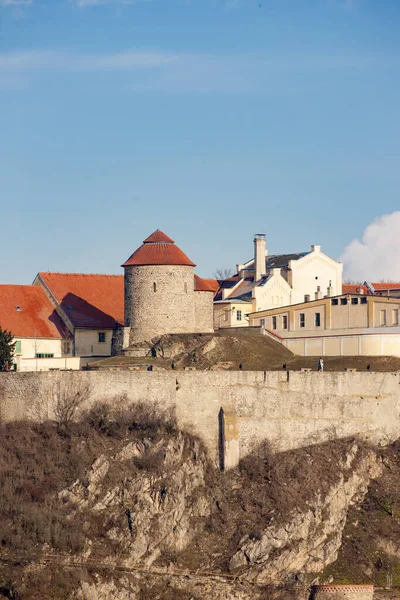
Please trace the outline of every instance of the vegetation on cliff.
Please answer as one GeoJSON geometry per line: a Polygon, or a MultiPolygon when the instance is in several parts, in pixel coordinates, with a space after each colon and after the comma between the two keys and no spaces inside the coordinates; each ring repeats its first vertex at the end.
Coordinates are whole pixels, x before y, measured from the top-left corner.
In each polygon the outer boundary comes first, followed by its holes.
{"type": "Polygon", "coordinates": [[[354,440],[336,440],[276,455],[264,444],[240,462],[240,469],[222,474],[211,464],[199,440],[177,430],[173,415],[156,406],[127,406],[121,397],[113,409],[99,404],[78,422],[58,423],[13,423],[0,425],[2,443],[0,449],[0,596],[30,600],[129,598],[133,600],[231,598],[246,600],[296,598],[296,589],[316,578],[382,583],[388,568],[396,579],[400,555],[398,544],[400,493],[397,483],[400,473],[400,453],[397,444],[382,450],[374,449],[354,440]]]}

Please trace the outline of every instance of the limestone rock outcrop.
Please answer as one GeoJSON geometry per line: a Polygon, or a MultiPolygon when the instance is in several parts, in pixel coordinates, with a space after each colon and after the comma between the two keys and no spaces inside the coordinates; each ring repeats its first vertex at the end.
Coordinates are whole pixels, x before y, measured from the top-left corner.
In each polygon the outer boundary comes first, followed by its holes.
{"type": "MultiPolygon", "coordinates": [[[[306,506],[296,508],[279,520],[265,526],[257,539],[248,535],[242,537],[234,554],[227,557],[228,571],[222,572],[219,564],[213,562],[212,547],[207,565],[202,564],[197,554],[211,513],[215,491],[207,485],[207,458],[199,444],[179,433],[176,437],[154,441],[149,439],[127,444],[113,457],[100,456],[91,467],[84,482],[78,481],[60,493],[60,498],[69,503],[72,510],[83,510],[87,512],[87,537],[86,558],[104,555],[104,545],[109,551],[106,560],[111,564],[116,563],[115,552],[119,557],[117,563],[130,570],[139,568],[159,578],[174,574],[176,578],[183,577],[194,586],[193,573],[201,573],[202,591],[196,598],[209,598],[204,590],[214,587],[211,574],[215,571],[221,578],[233,576],[243,585],[250,585],[253,591],[244,588],[231,598],[256,598],[261,586],[292,582],[320,572],[337,558],[349,507],[363,499],[371,479],[379,476],[382,466],[375,452],[354,442],[348,442],[341,459],[334,467],[336,475],[328,488],[320,489],[318,480],[314,482],[315,489],[310,495],[306,506]],[[94,528],[101,517],[104,535],[98,536],[94,528]]],[[[90,600],[102,600],[107,594],[122,600],[138,597],[130,582],[101,585],[97,582],[82,584],[80,597],[90,600]],[[115,595],[107,586],[122,586],[120,595],[115,595]]],[[[212,598],[223,598],[228,585],[233,593],[235,586],[227,581],[220,584],[221,596],[214,594],[212,598]]],[[[220,539],[220,553],[228,552],[228,539],[220,539]]]]}
{"type": "MultiPolygon", "coordinates": [[[[321,572],[327,565],[335,561],[340,547],[348,510],[351,505],[362,500],[367,491],[370,480],[380,475],[383,466],[371,449],[360,457],[358,445],[354,443],[348,450],[346,461],[337,467],[340,472],[338,481],[334,483],[325,496],[318,494],[316,500],[305,510],[295,510],[282,524],[269,526],[264,531],[260,540],[242,539],[240,549],[231,559],[229,564],[231,572],[244,567],[241,578],[260,583],[275,583],[283,580],[292,574],[321,572]]],[[[318,480],[314,483],[318,491],[318,480]]]]}

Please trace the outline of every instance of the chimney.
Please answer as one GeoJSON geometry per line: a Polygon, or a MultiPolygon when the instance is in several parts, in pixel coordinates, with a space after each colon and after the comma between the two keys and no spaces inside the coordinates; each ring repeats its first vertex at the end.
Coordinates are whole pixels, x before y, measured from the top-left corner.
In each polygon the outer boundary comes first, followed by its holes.
{"type": "Polygon", "coordinates": [[[255,234],[254,239],[254,280],[256,281],[260,280],[262,276],[266,274],[266,241],[265,234],[255,234]]]}

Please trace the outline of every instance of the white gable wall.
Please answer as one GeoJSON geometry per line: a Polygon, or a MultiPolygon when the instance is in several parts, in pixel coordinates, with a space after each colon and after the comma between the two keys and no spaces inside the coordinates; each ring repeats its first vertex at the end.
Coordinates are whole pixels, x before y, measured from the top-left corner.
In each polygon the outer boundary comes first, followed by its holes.
{"type": "Polygon", "coordinates": [[[335,261],[320,251],[319,247],[315,246],[311,252],[299,260],[294,261],[290,261],[292,291],[291,294],[291,301],[287,304],[295,304],[304,302],[305,295],[309,295],[311,300],[316,299],[315,294],[319,285],[320,289],[321,297],[326,296],[328,287],[331,281],[331,295],[333,296],[342,294],[342,274],[343,264],[335,261]]]}
{"type": "Polygon", "coordinates": [[[256,310],[263,310],[269,308],[274,308],[290,304],[291,292],[290,286],[288,284],[281,274],[280,269],[272,269],[271,274],[267,281],[264,285],[258,285],[253,288],[253,297],[255,298],[256,310]]]}

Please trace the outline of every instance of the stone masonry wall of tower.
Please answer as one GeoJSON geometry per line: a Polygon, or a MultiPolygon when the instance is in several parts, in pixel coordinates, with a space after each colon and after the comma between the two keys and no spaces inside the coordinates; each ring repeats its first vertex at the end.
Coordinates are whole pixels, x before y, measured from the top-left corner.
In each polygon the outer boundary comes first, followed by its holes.
{"type": "Polygon", "coordinates": [[[125,326],[131,328],[130,335],[130,344],[148,340],[160,335],[170,333],[190,333],[195,331],[194,269],[190,266],[170,265],[144,266],[125,266],[125,326]]]}

